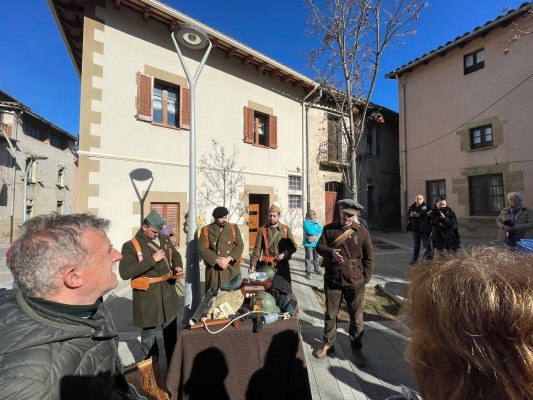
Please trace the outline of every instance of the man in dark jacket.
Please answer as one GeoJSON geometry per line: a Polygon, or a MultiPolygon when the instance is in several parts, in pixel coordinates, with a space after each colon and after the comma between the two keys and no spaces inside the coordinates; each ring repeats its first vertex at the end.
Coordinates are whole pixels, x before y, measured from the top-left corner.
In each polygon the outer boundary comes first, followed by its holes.
{"type": "Polygon", "coordinates": [[[23,400],[80,398],[80,392],[86,397],[120,399],[141,398],[132,386],[127,384],[122,374],[122,363],[118,354],[118,336],[109,311],[102,302],[102,296],[119,284],[112,267],[122,256],[112,246],[106,234],[110,221],[86,214],[58,215],[40,215],[24,223],[20,236],[11,247],[8,265],[18,289],[0,291],[0,398],[23,400]]]}
{"type": "Polygon", "coordinates": [[[145,359],[152,357],[159,358],[159,351],[156,338],[156,327],[160,325],[163,329],[163,335],[167,364],[169,364],[177,339],[177,329],[178,297],[175,286],[175,279],[169,278],[181,272],[183,264],[181,256],[172,243],[169,237],[159,232],[165,224],[165,220],[153,209],[144,220],[140,229],[132,239],[123,244],[121,253],[123,257],[119,265],[120,276],[124,279],[130,279],[133,290],[133,321],[135,326],[142,328],[141,335],[141,349],[145,359]]]}
{"type": "Polygon", "coordinates": [[[315,352],[315,357],[322,359],[332,350],[335,341],[337,326],[336,321],[343,297],[347,304],[350,319],[349,330],[349,336],[356,366],[364,367],[366,363],[362,350],[362,339],[364,326],[363,319],[365,284],[369,282],[372,276],[374,268],[374,253],[369,231],[358,223],[357,214],[363,207],[351,199],[338,200],[340,219],[325,226],[317,246],[318,253],[323,257],[322,266],[325,270],[324,279],[324,288],[326,301],[325,324],[323,342],[323,347],[315,352]]]}
{"type": "Polygon", "coordinates": [[[418,260],[420,251],[420,244],[422,241],[425,251],[422,259],[432,259],[432,250],[430,240],[431,225],[430,226],[427,214],[430,210],[424,201],[423,195],[419,194],[415,197],[415,202],[409,207],[407,215],[407,231],[410,231],[413,239],[413,256],[410,265],[416,264],[418,260]]]}
{"type": "Polygon", "coordinates": [[[212,214],[214,222],[202,228],[198,242],[199,254],[206,266],[205,275],[205,290],[206,294],[211,288],[219,288],[230,281],[234,277],[240,274],[240,266],[241,258],[244,248],[244,244],[238,226],[228,222],[228,216],[229,212],[226,207],[216,207],[212,214]]]}

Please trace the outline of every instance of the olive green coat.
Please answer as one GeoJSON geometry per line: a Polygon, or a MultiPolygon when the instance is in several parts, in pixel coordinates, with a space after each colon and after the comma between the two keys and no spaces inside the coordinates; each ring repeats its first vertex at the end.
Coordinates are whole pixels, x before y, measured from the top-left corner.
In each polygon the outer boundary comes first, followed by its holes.
{"type": "Polygon", "coordinates": [[[205,292],[212,288],[219,288],[233,277],[240,273],[240,265],[238,262],[243,253],[244,245],[238,226],[234,224],[235,238],[235,243],[229,222],[221,229],[215,222],[207,226],[208,235],[208,245],[206,246],[205,228],[202,228],[200,237],[198,241],[199,253],[206,266],[205,273],[205,292]],[[217,257],[226,257],[231,256],[234,260],[225,270],[218,266],[216,262],[217,257]]]}
{"type": "MultiPolygon", "coordinates": [[[[142,327],[152,327],[159,326],[175,317],[178,312],[178,298],[175,288],[175,280],[151,283],[147,291],[133,289],[133,321],[135,326],[142,327]]],[[[151,255],[157,251],[147,245],[152,241],[140,229],[135,236],[139,243],[143,258],[142,262],[139,262],[136,251],[131,240],[123,244],[121,253],[123,257],[119,264],[119,272],[122,279],[133,279],[140,276],[145,276],[151,278],[159,277],[169,273],[169,268],[164,258],[157,263],[151,255]]],[[[160,247],[155,242],[151,243],[157,248],[164,248],[166,259],[170,262],[173,269],[183,266],[181,256],[172,243],[167,235],[159,234],[160,247]]]]}
{"type": "Polygon", "coordinates": [[[284,260],[275,264],[275,269],[277,270],[277,274],[281,276],[291,284],[291,278],[289,261],[292,255],[296,250],[295,240],[289,227],[286,225],[287,233],[287,238],[284,237],[283,224],[278,223],[276,227],[272,227],[268,224],[265,225],[258,230],[255,246],[250,261],[250,267],[255,268],[262,263],[260,262],[261,256],[265,256],[267,255],[263,238],[263,227],[265,227],[268,244],[268,255],[271,257],[276,257],[281,253],[285,254],[284,260]]]}

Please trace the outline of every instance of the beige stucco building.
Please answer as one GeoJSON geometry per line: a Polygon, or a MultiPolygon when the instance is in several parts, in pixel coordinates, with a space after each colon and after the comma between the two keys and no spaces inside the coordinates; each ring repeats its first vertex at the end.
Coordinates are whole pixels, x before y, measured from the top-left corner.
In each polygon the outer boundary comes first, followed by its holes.
{"type": "Polygon", "coordinates": [[[526,205],[533,205],[533,160],[531,156],[533,133],[531,114],[533,107],[533,77],[530,72],[533,61],[533,35],[518,36],[516,28],[531,31],[531,17],[525,18],[533,6],[531,2],[449,42],[388,74],[387,78],[398,79],[400,110],[400,164],[402,176],[402,205],[403,215],[418,193],[425,194],[430,202],[439,195],[443,195],[457,215],[461,234],[467,236],[480,236],[495,239],[497,234],[495,219],[500,209],[506,205],[505,195],[512,191],[523,192],[526,205]]]}
{"type": "Polygon", "coordinates": [[[23,221],[25,212],[27,218],[52,212],[70,214],[73,210],[74,177],[76,168],[76,157],[72,150],[74,149],[76,138],[70,134],[34,112],[27,106],[6,92],[0,90],[0,127],[6,135],[0,134],[0,244],[9,243],[18,236],[19,228],[23,221]],[[27,180],[26,207],[24,207],[24,175],[26,168],[28,172],[27,180]],[[12,148],[7,144],[6,134],[9,138],[12,148]],[[23,168],[18,166],[16,156],[23,168]]]}
{"type": "MultiPolygon", "coordinates": [[[[269,205],[277,201],[283,209],[282,220],[293,228],[296,239],[300,244],[305,198],[305,138],[304,99],[316,86],[312,80],[155,0],[89,1],[50,0],[50,5],[81,80],[81,101],[79,143],[79,191],[75,206],[76,212],[88,210],[112,220],[111,240],[117,245],[129,239],[151,208],[158,208],[176,233],[175,239],[182,248],[186,244],[183,226],[188,208],[188,158],[190,117],[188,113],[190,94],[186,77],[171,39],[171,34],[180,23],[195,23],[207,32],[214,45],[196,87],[196,123],[198,216],[204,224],[211,222],[211,210],[222,202],[214,188],[211,196],[202,196],[200,192],[206,189],[208,172],[215,170],[211,163],[202,164],[201,159],[213,160],[215,140],[228,156],[237,151],[236,162],[230,171],[243,177],[231,189],[231,221],[239,224],[246,244],[253,246],[257,225],[267,222],[269,205]]],[[[193,74],[202,55],[186,49],[183,56],[193,74]]]]}

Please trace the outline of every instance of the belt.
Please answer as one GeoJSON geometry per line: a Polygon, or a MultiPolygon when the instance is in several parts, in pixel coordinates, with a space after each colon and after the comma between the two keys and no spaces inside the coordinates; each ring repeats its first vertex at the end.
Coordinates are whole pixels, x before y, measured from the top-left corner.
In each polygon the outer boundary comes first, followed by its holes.
{"type": "Polygon", "coordinates": [[[148,289],[149,285],[154,283],[166,281],[170,279],[180,279],[184,276],[184,272],[181,272],[175,275],[170,272],[169,273],[159,277],[151,278],[144,276],[139,277],[131,280],[131,287],[135,289],[144,291],[148,289]]]}
{"type": "Polygon", "coordinates": [[[273,264],[277,261],[275,261],[275,257],[267,256],[262,256],[260,261],[262,262],[271,263],[269,264],[273,264]]]}

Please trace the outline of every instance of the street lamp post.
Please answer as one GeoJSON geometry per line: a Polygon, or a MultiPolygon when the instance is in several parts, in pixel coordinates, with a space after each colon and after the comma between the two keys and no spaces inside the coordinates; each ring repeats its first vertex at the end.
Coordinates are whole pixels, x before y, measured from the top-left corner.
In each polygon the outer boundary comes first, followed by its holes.
{"type": "Polygon", "coordinates": [[[197,81],[213,45],[212,44],[206,32],[198,26],[193,24],[182,24],[170,35],[175,46],[181,64],[186,75],[190,90],[190,132],[189,155],[189,203],[186,260],[186,293],[184,305],[187,312],[184,313],[184,321],[188,321],[189,314],[194,312],[200,301],[201,297],[200,290],[199,259],[197,243],[196,198],[196,142],[195,119],[195,90],[197,81]],[[180,44],[186,48],[194,50],[203,50],[207,45],[207,48],[194,75],[191,75],[180,49],[180,44]]]}
{"type": "Polygon", "coordinates": [[[24,166],[21,162],[12,144],[10,139],[2,128],[0,128],[0,131],[6,139],[7,142],[11,150],[17,164],[22,171],[24,171],[24,175],[23,179],[24,181],[23,196],[23,205],[22,210],[24,223],[27,219],[27,187],[28,173],[30,170],[34,161],[37,160],[45,160],[49,157],[43,156],[31,155],[26,158],[27,163],[24,166]]]}

